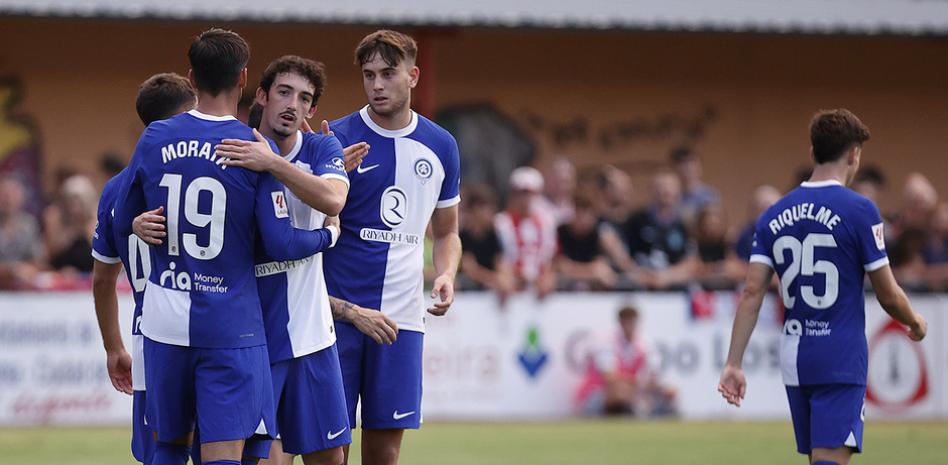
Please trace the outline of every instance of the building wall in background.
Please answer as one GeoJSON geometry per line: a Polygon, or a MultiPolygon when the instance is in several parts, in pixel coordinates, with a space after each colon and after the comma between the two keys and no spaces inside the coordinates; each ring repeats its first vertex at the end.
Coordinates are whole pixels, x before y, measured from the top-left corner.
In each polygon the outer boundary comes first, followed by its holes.
{"type": "MultiPolygon", "coordinates": [[[[547,30],[451,29],[416,34],[432,56],[421,73],[434,109],[462,115],[471,108],[490,108],[533,143],[539,163],[556,153],[571,156],[582,169],[610,163],[631,171],[636,182],[636,195],[641,198],[647,194],[647,177],[664,163],[669,148],[690,142],[703,154],[706,179],[721,190],[733,222],[743,221],[747,196],[757,184],[770,183],[782,189],[790,187],[796,170],[808,164],[808,119],[817,108],[847,107],[857,113],[872,129],[873,139],[864,151],[863,162],[879,165],[891,179],[882,208],[896,208],[901,181],[913,170],[928,174],[943,196],[947,189],[944,134],[948,121],[948,40],[896,38],[551,31],[547,30]]],[[[137,85],[154,72],[187,72],[186,52],[190,39],[209,24],[1,18],[0,23],[0,77],[13,76],[23,82],[23,98],[13,111],[33,117],[43,161],[41,173],[48,191],[55,169],[68,165],[93,175],[104,151],[131,152],[142,128],[133,108],[137,85]]],[[[337,118],[364,104],[359,74],[352,62],[352,50],[360,38],[374,28],[345,26],[250,24],[224,24],[245,36],[252,45],[251,82],[255,84],[263,67],[272,59],[290,52],[324,61],[329,71],[329,86],[319,105],[318,117],[337,118]]]]}

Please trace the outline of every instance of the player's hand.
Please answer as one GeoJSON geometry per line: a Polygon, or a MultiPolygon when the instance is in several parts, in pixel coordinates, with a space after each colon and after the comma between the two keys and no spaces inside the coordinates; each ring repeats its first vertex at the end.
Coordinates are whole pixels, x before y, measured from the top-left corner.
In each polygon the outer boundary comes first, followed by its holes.
{"type": "Polygon", "coordinates": [[[148,244],[157,245],[163,244],[161,238],[166,237],[165,226],[163,223],[167,220],[162,214],[164,209],[162,205],[156,209],[144,212],[138,216],[133,220],[132,227],[133,233],[148,244]]]}
{"type": "Polygon", "coordinates": [[[437,316],[442,316],[447,313],[454,300],[454,278],[446,274],[442,274],[434,280],[431,296],[434,300],[440,298],[440,302],[434,302],[432,307],[427,310],[430,314],[437,316]]]}
{"type": "Polygon", "coordinates": [[[391,345],[396,341],[398,329],[397,324],[382,312],[377,310],[363,308],[355,305],[351,319],[352,324],[361,332],[369,336],[377,343],[391,345]]]}
{"type": "Polygon", "coordinates": [[[721,375],[719,383],[718,390],[729,404],[739,407],[746,392],[746,380],[743,372],[741,368],[734,367],[730,365],[726,365],[721,375]]]}
{"type": "Polygon", "coordinates": [[[915,341],[920,341],[926,336],[927,332],[927,322],[923,316],[919,313],[915,313],[915,320],[914,324],[910,326],[909,338],[915,341]]]}
{"type": "MultiPolygon", "coordinates": [[[[364,157],[367,155],[370,148],[369,144],[365,142],[359,142],[343,149],[345,165],[345,171],[350,172],[358,167],[361,163],[364,157]]],[[[330,127],[328,121],[322,119],[321,126],[321,131],[323,135],[334,136],[334,132],[330,130],[330,127]]]]}
{"type": "Polygon", "coordinates": [[[133,394],[132,385],[132,375],[131,373],[132,359],[126,350],[122,349],[111,353],[107,353],[107,370],[113,386],[117,391],[129,394],[133,394]]]}
{"type": "Polygon", "coordinates": [[[216,155],[227,158],[223,163],[227,166],[240,167],[260,172],[272,170],[281,157],[273,152],[268,141],[254,128],[252,133],[257,140],[251,141],[239,139],[224,139],[215,147],[216,155]]]}
{"type": "Polygon", "coordinates": [[[341,227],[341,223],[339,217],[337,216],[327,216],[324,221],[323,226],[323,227],[334,226],[338,229],[339,228],[341,227]]]}

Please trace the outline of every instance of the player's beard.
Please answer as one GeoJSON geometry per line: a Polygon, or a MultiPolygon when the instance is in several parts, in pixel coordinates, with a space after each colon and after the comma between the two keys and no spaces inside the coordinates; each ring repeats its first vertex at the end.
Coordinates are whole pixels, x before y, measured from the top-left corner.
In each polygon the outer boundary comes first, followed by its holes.
{"type": "Polygon", "coordinates": [[[409,105],[410,97],[410,93],[405,97],[397,100],[391,97],[388,98],[389,105],[386,107],[380,108],[371,104],[370,101],[370,107],[372,108],[373,112],[382,117],[386,118],[390,118],[400,113],[405,107],[409,105]]]}

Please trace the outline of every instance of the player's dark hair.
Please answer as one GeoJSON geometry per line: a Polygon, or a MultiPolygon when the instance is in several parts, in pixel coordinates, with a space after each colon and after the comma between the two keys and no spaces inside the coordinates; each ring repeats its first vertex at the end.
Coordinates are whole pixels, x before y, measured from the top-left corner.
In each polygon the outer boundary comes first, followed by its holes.
{"type": "Polygon", "coordinates": [[[188,55],[195,82],[199,90],[214,96],[237,85],[242,71],[247,65],[250,55],[250,48],[246,41],[236,33],[218,28],[211,28],[197,36],[191,44],[188,55]]]}
{"type": "Polygon", "coordinates": [[[815,114],[811,121],[810,128],[810,134],[813,156],[817,164],[832,162],[839,160],[845,152],[855,145],[861,146],[864,142],[870,139],[869,129],[851,112],[845,109],[836,109],[832,110],[821,110],[815,114]]]}
{"type": "Polygon", "coordinates": [[[315,61],[294,55],[286,55],[271,62],[264,71],[261,77],[260,86],[265,92],[269,91],[277,76],[284,73],[295,73],[308,80],[314,87],[313,99],[312,104],[315,106],[324,90],[327,78],[324,63],[315,61]]]}
{"type": "Polygon", "coordinates": [[[631,305],[626,305],[619,310],[618,314],[618,318],[620,322],[632,319],[638,319],[639,315],[639,310],[635,306],[631,305]]]}
{"type": "Polygon", "coordinates": [[[195,101],[195,93],[188,80],[182,76],[174,73],[162,73],[151,76],[140,85],[136,99],[136,110],[145,127],[155,121],[169,118],[177,114],[187,106],[193,106],[195,101]]]}
{"type": "Polygon", "coordinates": [[[259,129],[262,121],[263,113],[263,107],[255,102],[249,107],[248,114],[248,118],[247,125],[252,128],[259,129]]]}
{"type": "Polygon", "coordinates": [[[417,45],[414,39],[407,35],[396,31],[388,30],[379,30],[364,37],[355,50],[355,63],[360,67],[369,61],[377,54],[390,66],[395,67],[404,60],[414,64],[417,54],[417,45]]]}

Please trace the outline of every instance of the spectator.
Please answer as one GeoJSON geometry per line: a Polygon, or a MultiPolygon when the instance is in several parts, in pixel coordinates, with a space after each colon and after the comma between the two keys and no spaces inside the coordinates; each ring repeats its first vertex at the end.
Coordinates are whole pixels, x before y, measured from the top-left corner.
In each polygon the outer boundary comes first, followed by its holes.
{"type": "Polygon", "coordinates": [[[924,259],[928,268],[927,272],[929,285],[933,290],[941,292],[948,290],[948,203],[941,203],[938,207],[932,222],[932,230],[927,248],[924,253],[924,259]]]}
{"type": "Polygon", "coordinates": [[[587,362],[586,376],[577,394],[577,399],[581,412],[587,415],[602,415],[633,414],[645,417],[663,416],[677,413],[677,389],[660,382],[649,346],[638,334],[639,312],[634,306],[626,306],[618,312],[618,321],[621,329],[617,335],[612,348],[594,352],[587,362]]]}
{"type": "Polygon", "coordinates": [[[633,208],[631,201],[632,197],[632,185],[631,180],[627,173],[613,166],[606,165],[596,174],[595,179],[599,203],[599,215],[601,219],[618,228],[627,221],[632,212],[633,208]]]}
{"type": "Polygon", "coordinates": [[[684,219],[690,224],[695,219],[698,211],[708,204],[720,202],[720,195],[715,189],[703,182],[701,178],[703,173],[701,161],[697,153],[691,147],[680,147],[670,152],[670,159],[673,169],[679,180],[681,187],[681,196],[680,203],[684,219]]]}
{"type": "Polygon", "coordinates": [[[460,237],[463,251],[461,262],[462,284],[471,289],[493,289],[496,293],[502,306],[513,289],[513,277],[509,266],[504,260],[500,240],[494,228],[494,220],[496,213],[496,202],[493,193],[485,185],[469,187],[464,195],[465,201],[462,205],[462,212],[460,237]]]}
{"type": "Polygon", "coordinates": [[[699,212],[695,224],[695,239],[699,261],[696,274],[697,278],[704,288],[711,290],[728,289],[735,287],[744,277],[745,267],[728,242],[725,211],[720,204],[715,203],[704,206],[699,212]]]}
{"type": "Polygon", "coordinates": [[[66,179],[61,186],[55,203],[47,208],[44,214],[44,231],[50,265],[58,270],[69,268],[82,273],[91,273],[93,262],[91,251],[91,238],[95,227],[97,194],[90,180],[83,175],[75,175],[66,179]]]}
{"type": "Polygon", "coordinates": [[[622,229],[629,251],[637,264],[648,269],[642,279],[645,285],[654,289],[662,289],[681,286],[691,280],[696,263],[694,245],[690,239],[679,209],[680,189],[678,179],[673,173],[662,172],[653,177],[652,200],[650,204],[629,218],[622,229]]]}
{"type": "Polygon", "coordinates": [[[879,196],[884,188],[886,183],[886,179],[882,172],[875,166],[870,165],[860,168],[855,177],[852,184],[852,189],[856,192],[866,197],[877,204],[879,196]]]}
{"type": "Polygon", "coordinates": [[[573,198],[576,190],[576,171],[574,166],[568,158],[560,156],[553,160],[544,174],[545,196],[538,198],[538,205],[535,206],[537,211],[549,214],[557,226],[567,223],[572,219],[574,212],[573,198]]]}
{"type": "Polygon", "coordinates": [[[757,219],[771,206],[781,198],[781,194],[777,188],[769,185],[761,185],[755,189],[748,205],[749,222],[741,231],[735,244],[735,251],[738,257],[747,262],[750,256],[754,238],[756,223],[757,219]]]}
{"type": "Polygon", "coordinates": [[[935,188],[925,176],[919,173],[912,173],[907,177],[903,193],[902,204],[897,214],[893,216],[891,223],[892,227],[893,239],[897,241],[899,236],[908,231],[912,230],[924,233],[929,229],[930,221],[937,205],[938,198],[935,188]]]}
{"type": "Polygon", "coordinates": [[[616,285],[617,277],[609,263],[603,245],[602,234],[592,197],[579,193],[575,198],[575,214],[570,222],[559,226],[557,233],[560,252],[556,259],[556,269],[569,285],[565,287],[577,289],[611,289],[616,285]]]}
{"type": "Polygon", "coordinates": [[[34,217],[24,211],[24,187],[15,177],[2,177],[0,181],[0,289],[12,289],[21,287],[22,283],[30,281],[39,269],[44,252],[38,225],[34,217]]]}
{"type": "Polygon", "coordinates": [[[556,227],[546,217],[535,212],[533,208],[537,198],[543,190],[544,181],[539,171],[530,167],[521,167],[514,170],[510,177],[510,192],[506,210],[498,214],[495,220],[495,227],[501,243],[505,259],[514,274],[514,288],[519,291],[531,287],[536,291],[539,298],[544,298],[555,289],[555,275],[552,268],[552,262],[556,252],[556,227]]]}

